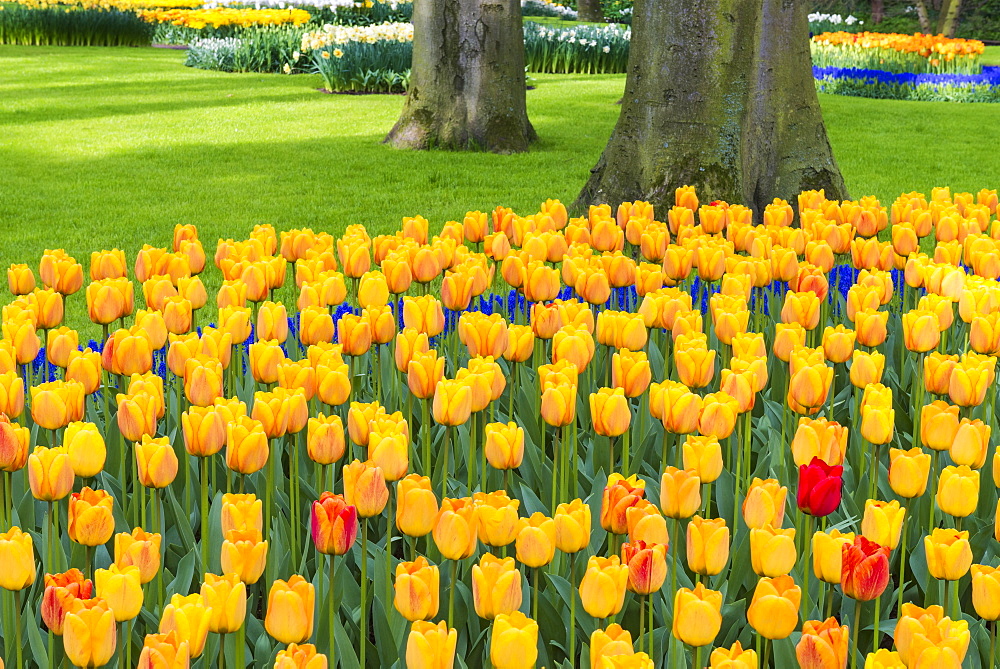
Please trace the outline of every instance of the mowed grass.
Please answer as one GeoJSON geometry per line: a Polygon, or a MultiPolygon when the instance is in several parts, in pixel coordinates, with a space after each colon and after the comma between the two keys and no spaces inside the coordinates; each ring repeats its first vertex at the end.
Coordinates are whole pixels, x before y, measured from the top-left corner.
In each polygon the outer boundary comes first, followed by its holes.
{"type": "MultiPolygon", "coordinates": [[[[500,204],[531,213],[545,197],[573,201],[602,150],[618,115],[624,76],[536,75],[528,98],[529,114],[541,139],[528,154],[507,156],[473,153],[395,151],[379,143],[399,115],[402,96],[322,95],[319,77],[215,73],[185,68],[183,51],[155,49],[0,47],[0,224],[4,232],[0,267],[16,261],[36,265],[43,248],[63,247],[86,264],[90,251],[119,246],[132,258],[143,243],[168,246],[174,223],[197,223],[210,258],[218,238],[244,237],[255,223],[270,223],[281,229],[306,226],[338,233],[350,224],[363,223],[373,235],[397,229],[402,216],[422,214],[436,227],[473,209],[488,210],[500,204]]],[[[960,191],[997,186],[996,106],[880,101],[823,95],[822,102],[831,140],[853,197],[874,193],[887,204],[901,192],[947,184],[960,191]]]]}

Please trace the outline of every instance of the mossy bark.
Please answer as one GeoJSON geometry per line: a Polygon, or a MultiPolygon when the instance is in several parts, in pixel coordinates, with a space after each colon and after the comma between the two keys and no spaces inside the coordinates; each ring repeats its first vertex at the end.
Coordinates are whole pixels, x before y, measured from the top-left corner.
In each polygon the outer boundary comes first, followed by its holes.
{"type": "Polygon", "coordinates": [[[792,200],[802,189],[823,188],[831,199],[848,195],[829,144],[812,76],[807,22],[808,3],[803,0],[636,0],[626,87],[619,119],[608,143],[576,203],[577,210],[594,203],[646,200],[663,209],[673,205],[675,188],[684,185],[696,186],[702,201],[720,200],[752,206],[758,212],[776,196],[792,200]]]}
{"type": "Polygon", "coordinates": [[[523,31],[519,0],[414,0],[413,16],[414,34],[410,88],[401,116],[384,141],[398,148],[425,149],[435,147],[460,150],[475,149],[504,153],[525,151],[536,136],[526,112],[523,31]]]}
{"type": "Polygon", "coordinates": [[[582,21],[603,22],[604,18],[600,0],[578,0],[577,4],[578,16],[578,20],[582,21]]]}
{"type": "Polygon", "coordinates": [[[961,0],[945,0],[942,6],[938,25],[937,32],[947,37],[953,37],[957,26],[957,21],[961,6],[961,0]]]}

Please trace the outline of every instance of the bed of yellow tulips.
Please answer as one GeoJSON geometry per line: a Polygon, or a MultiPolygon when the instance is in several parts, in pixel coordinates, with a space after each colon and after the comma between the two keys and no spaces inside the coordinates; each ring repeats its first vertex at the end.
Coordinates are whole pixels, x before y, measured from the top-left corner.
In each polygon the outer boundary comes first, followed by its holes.
{"type": "Polygon", "coordinates": [[[194,225],[176,225],[172,247],[94,251],[85,265],[62,250],[45,250],[37,267],[10,265],[0,344],[0,570],[3,654],[7,667],[518,667],[934,668],[995,666],[1000,573],[997,569],[996,355],[1000,355],[1000,236],[996,191],[905,193],[887,208],[873,198],[836,202],[815,191],[756,210],[720,202],[703,203],[685,186],[667,212],[641,202],[596,206],[577,219],[553,199],[526,217],[501,207],[445,223],[436,236],[422,216],[405,218],[397,234],[374,236],[352,225],[342,235],[258,225],[245,240],[219,240],[210,259],[194,225]],[[85,314],[104,334],[88,343],[66,324],[85,314]]]}
{"type": "Polygon", "coordinates": [[[877,33],[826,32],[812,37],[811,46],[814,66],[825,67],[855,68],[893,72],[969,74],[979,74],[982,70],[981,57],[986,49],[984,43],[978,40],[954,38],[947,38],[941,35],[877,33]]]}

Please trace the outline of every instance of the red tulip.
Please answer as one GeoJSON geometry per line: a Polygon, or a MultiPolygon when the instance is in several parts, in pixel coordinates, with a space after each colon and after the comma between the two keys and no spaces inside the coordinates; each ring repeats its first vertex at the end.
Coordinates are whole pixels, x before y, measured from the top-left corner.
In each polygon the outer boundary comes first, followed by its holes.
{"type": "Polygon", "coordinates": [[[889,583],[889,548],[868,540],[862,536],[857,536],[853,544],[843,544],[842,549],[842,575],[841,586],[845,595],[860,601],[871,601],[883,593],[889,583]]]}
{"type": "Polygon", "coordinates": [[[318,552],[325,554],[343,555],[351,548],[357,537],[358,523],[356,506],[348,505],[342,496],[328,492],[324,492],[318,501],[313,502],[311,523],[312,537],[318,552]]]}
{"type": "Polygon", "coordinates": [[[797,502],[799,509],[810,515],[820,517],[826,516],[833,512],[841,503],[843,466],[831,466],[815,456],[809,464],[800,466],[797,502]]]}

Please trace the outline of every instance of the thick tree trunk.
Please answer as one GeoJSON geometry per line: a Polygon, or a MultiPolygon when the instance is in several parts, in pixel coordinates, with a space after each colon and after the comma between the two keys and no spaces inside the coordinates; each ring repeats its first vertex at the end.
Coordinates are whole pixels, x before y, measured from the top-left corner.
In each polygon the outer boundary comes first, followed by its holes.
{"type": "Polygon", "coordinates": [[[578,0],[577,6],[578,14],[578,20],[582,21],[597,22],[604,22],[604,16],[600,0],[578,0]]]}
{"type": "Polygon", "coordinates": [[[802,189],[823,188],[830,199],[846,197],[846,189],[829,144],[811,72],[807,22],[808,2],[799,0],[636,0],[626,89],[618,122],[600,159],[576,203],[577,209],[595,203],[647,200],[662,208],[673,206],[675,188],[684,185],[696,186],[703,202],[718,199],[753,207],[759,213],[775,196],[793,200],[802,189]]]}
{"type": "Polygon", "coordinates": [[[916,8],[920,27],[922,33],[927,34],[931,33],[931,26],[926,4],[925,4],[924,0],[916,0],[916,8]]]}
{"type": "Polygon", "coordinates": [[[504,153],[525,151],[535,135],[526,113],[523,31],[519,0],[414,0],[413,22],[414,34],[410,89],[400,118],[384,141],[398,148],[423,149],[434,147],[453,149],[478,149],[504,153]]]}
{"type": "Polygon", "coordinates": [[[937,32],[947,37],[953,37],[957,26],[957,21],[961,5],[961,0],[945,0],[940,13],[937,32]]]}
{"type": "Polygon", "coordinates": [[[880,24],[884,17],[884,0],[872,0],[871,5],[872,22],[875,24],[880,24]]]}

